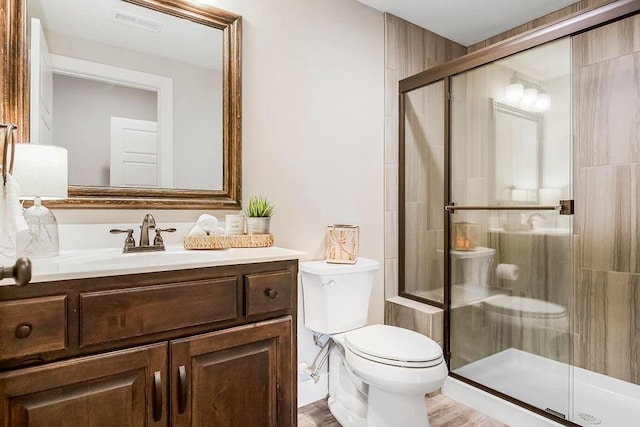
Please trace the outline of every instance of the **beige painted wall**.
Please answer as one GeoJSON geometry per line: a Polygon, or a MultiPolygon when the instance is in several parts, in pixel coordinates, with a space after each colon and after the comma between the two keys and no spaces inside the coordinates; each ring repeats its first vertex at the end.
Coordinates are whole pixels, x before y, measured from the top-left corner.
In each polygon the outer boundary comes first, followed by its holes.
{"type": "MultiPolygon", "coordinates": [[[[276,245],[304,251],[313,259],[323,258],[326,225],[334,223],[351,223],[360,225],[360,255],[381,262],[370,303],[369,322],[383,323],[384,209],[383,195],[384,55],[384,22],[382,13],[354,1],[330,0],[248,0],[242,1],[216,0],[214,6],[240,14],[243,18],[242,75],[243,125],[243,195],[245,199],[254,194],[264,194],[275,201],[276,211],[271,224],[276,245]]],[[[61,224],[96,223],[139,223],[146,210],[56,210],[56,214],[61,224]]],[[[169,226],[172,222],[195,221],[201,211],[152,210],[157,222],[169,226]]],[[[307,330],[299,330],[299,359],[312,361],[316,351],[307,330]]],[[[222,220],[225,212],[215,212],[222,220]]]]}
{"type": "MultiPolygon", "coordinates": [[[[218,0],[215,6],[243,15],[243,195],[264,194],[275,201],[277,211],[271,222],[277,245],[305,251],[313,258],[322,258],[326,225],[339,222],[359,224],[361,233],[361,255],[383,261],[383,21],[381,13],[356,2],[310,0],[244,1],[218,0]]],[[[56,210],[60,223],[103,223],[138,221],[146,211],[126,210],[56,210]]],[[[163,211],[156,211],[156,220],[163,222],[196,220],[200,211],[163,211]]],[[[371,322],[382,321],[382,270],[372,300],[371,322]]],[[[221,220],[225,212],[216,212],[221,220]]]]}

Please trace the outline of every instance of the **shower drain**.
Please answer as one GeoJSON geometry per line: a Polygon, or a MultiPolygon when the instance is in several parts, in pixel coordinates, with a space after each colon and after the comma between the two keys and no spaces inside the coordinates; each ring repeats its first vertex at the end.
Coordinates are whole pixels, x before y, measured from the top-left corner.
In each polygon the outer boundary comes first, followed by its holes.
{"type": "Polygon", "coordinates": [[[581,413],[577,415],[579,416],[579,418],[589,424],[601,424],[601,420],[598,418],[592,415],[585,413],[581,413]]]}

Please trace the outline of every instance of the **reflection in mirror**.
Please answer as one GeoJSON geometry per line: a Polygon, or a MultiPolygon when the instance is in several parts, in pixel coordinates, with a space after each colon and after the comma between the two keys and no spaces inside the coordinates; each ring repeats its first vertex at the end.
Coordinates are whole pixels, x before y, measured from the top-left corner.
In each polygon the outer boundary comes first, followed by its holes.
{"type": "Polygon", "coordinates": [[[20,140],[65,146],[69,152],[69,199],[56,203],[56,207],[130,207],[239,209],[240,187],[240,16],[219,9],[185,0],[8,0],[16,17],[6,34],[17,34],[11,59],[16,65],[14,86],[17,100],[26,99],[28,104],[12,103],[8,116],[18,121],[20,140]],[[30,82],[23,81],[22,75],[31,76],[30,82]]]}
{"type": "Polygon", "coordinates": [[[40,102],[31,102],[31,140],[66,147],[69,153],[69,182],[73,185],[125,187],[151,187],[222,190],[222,31],[214,28],[117,0],[29,0],[32,44],[31,61],[31,98],[40,102]]]}
{"type": "Polygon", "coordinates": [[[452,103],[451,108],[452,200],[461,205],[526,204],[557,205],[561,195],[569,196],[571,154],[570,77],[571,55],[569,38],[563,38],[456,75],[451,78],[452,103]]]}
{"type": "Polygon", "coordinates": [[[540,178],[540,159],[542,128],[542,117],[540,113],[521,109],[494,100],[493,118],[494,116],[493,138],[494,183],[493,186],[495,200],[500,203],[509,202],[525,203],[536,201],[540,178]]]}

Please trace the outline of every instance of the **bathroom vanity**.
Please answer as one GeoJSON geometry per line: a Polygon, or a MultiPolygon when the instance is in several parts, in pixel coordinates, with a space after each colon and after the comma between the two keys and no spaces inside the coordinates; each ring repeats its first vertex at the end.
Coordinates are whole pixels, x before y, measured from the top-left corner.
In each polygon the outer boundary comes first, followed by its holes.
{"type": "Polygon", "coordinates": [[[0,285],[0,417],[6,425],[23,426],[97,425],[102,426],[232,426],[288,426],[296,424],[296,321],[298,252],[273,247],[230,251],[223,255],[218,251],[197,252],[179,251],[158,254],[164,265],[152,265],[153,256],[139,258],[140,267],[131,264],[130,254],[113,255],[113,259],[85,256],[79,263],[71,257],[48,261],[34,261],[34,280],[25,286],[0,285]]]}

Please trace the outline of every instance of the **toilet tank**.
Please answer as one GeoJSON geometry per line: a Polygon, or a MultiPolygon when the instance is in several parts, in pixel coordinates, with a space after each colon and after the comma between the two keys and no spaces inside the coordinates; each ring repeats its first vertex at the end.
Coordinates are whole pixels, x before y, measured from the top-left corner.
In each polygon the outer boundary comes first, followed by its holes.
{"type": "MultiPolygon", "coordinates": [[[[491,271],[496,249],[478,246],[473,250],[466,251],[456,250],[450,250],[451,263],[450,268],[450,281],[452,285],[456,285],[485,287],[490,287],[489,279],[491,275],[491,271]]],[[[443,263],[443,251],[438,249],[439,262],[443,263]]]]}
{"type": "Polygon", "coordinates": [[[315,261],[301,262],[299,268],[301,275],[304,324],[307,328],[319,333],[328,334],[340,333],[366,325],[371,290],[375,275],[379,267],[379,262],[364,258],[358,258],[356,264],[331,264],[324,261],[315,261]]]}

